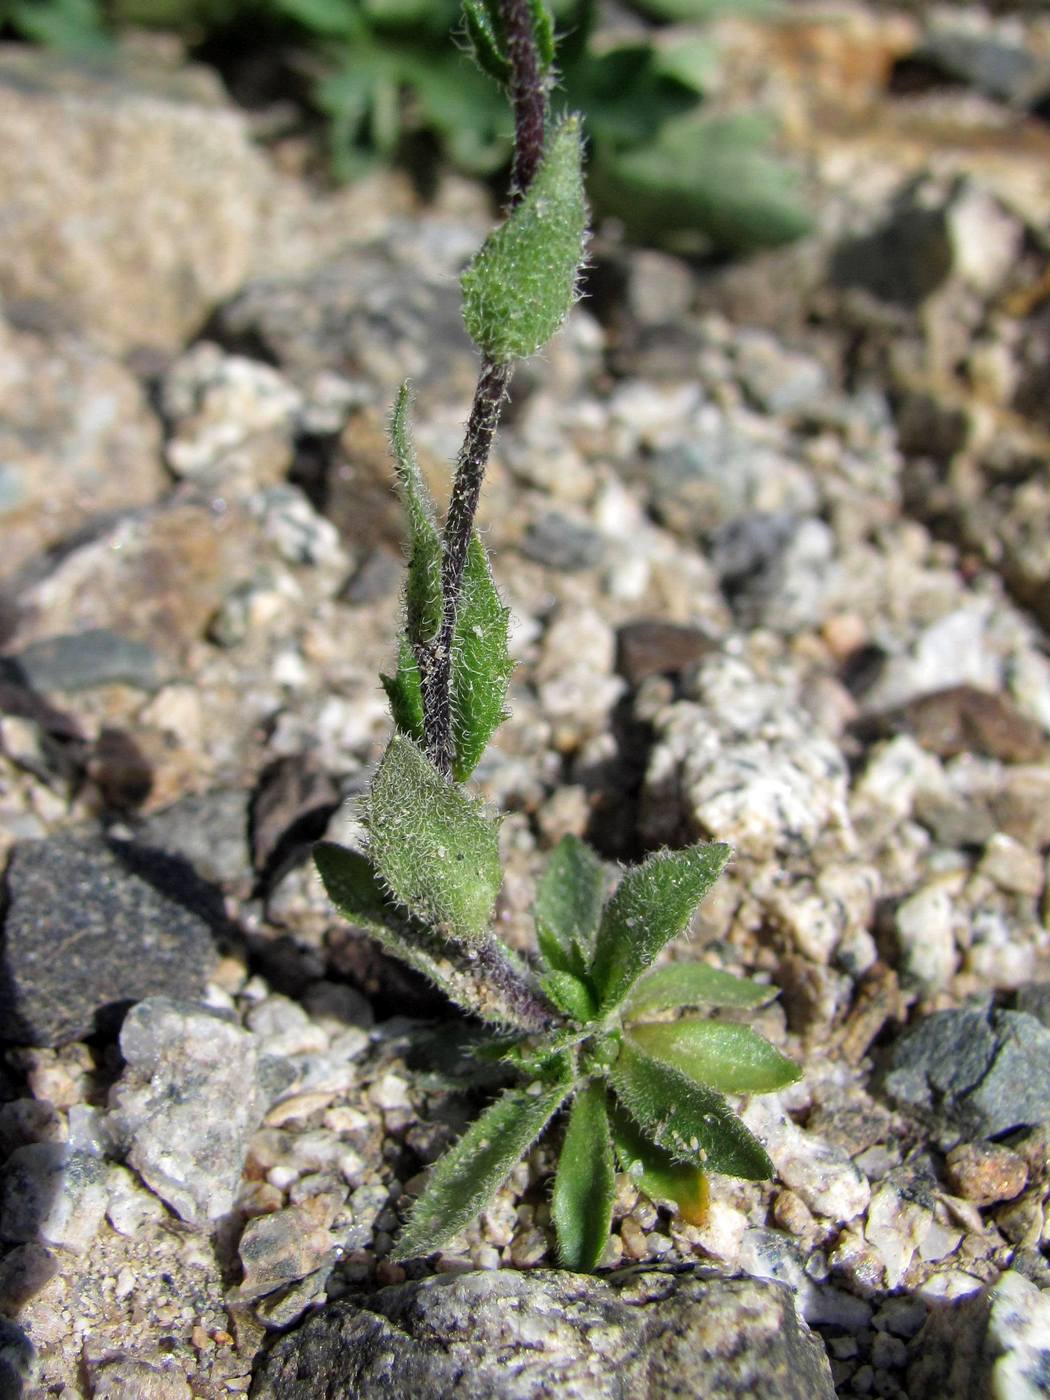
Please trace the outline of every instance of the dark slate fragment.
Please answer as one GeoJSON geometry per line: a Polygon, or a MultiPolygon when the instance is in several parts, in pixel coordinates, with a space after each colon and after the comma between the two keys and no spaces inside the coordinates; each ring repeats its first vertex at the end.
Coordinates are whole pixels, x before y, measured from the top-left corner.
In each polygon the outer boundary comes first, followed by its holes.
{"type": "Polygon", "coordinates": [[[59,691],[74,692],[109,684],[119,683],[147,691],[157,688],[162,679],[160,662],[154,651],[146,644],[104,628],[94,628],[77,633],[52,636],[26,646],[22,651],[0,658],[0,677],[39,692],[59,691]]]}
{"type": "Polygon", "coordinates": [[[626,625],[619,630],[617,669],[633,687],[651,675],[679,674],[699,660],[713,648],[713,642],[702,631],[694,627],[651,620],[640,620],[626,625]]]}
{"type": "Polygon", "coordinates": [[[18,843],[12,850],[6,881],[7,899],[0,953],[0,1041],[55,1046],[115,1027],[129,1005],[151,995],[165,994],[185,999],[202,997],[215,954],[212,936],[226,929],[221,897],[184,862],[144,846],[103,838],[64,836],[18,843]]]}
{"type": "Polygon", "coordinates": [[[605,556],[606,542],[600,534],[588,526],[576,522],[558,513],[551,512],[542,516],[529,527],[521,546],[522,552],[535,562],[560,572],[574,572],[599,565],[605,556]]]}
{"type": "Polygon", "coordinates": [[[1016,1011],[993,1011],[989,1008],[942,1011],[923,1018],[896,1044],[884,1088],[894,1101],[928,1114],[950,1133],[978,1139],[995,1137],[1014,1129],[1050,1120],[1050,1031],[1031,1015],[1016,1011]]]}
{"type": "Polygon", "coordinates": [[[900,707],[864,718],[856,727],[861,738],[872,739],[909,733],[924,748],[942,758],[951,758],[963,753],[973,753],[1011,763],[1037,763],[1046,759],[1050,747],[1040,725],[1024,715],[1007,697],[964,684],[929,693],[915,699],[900,707]]]}
{"type": "Polygon", "coordinates": [[[136,838],[143,843],[188,861],[202,879],[225,886],[242,887],[251,883],[251,866],[248,841],[248,814],[249,794],[244,789],[218,788],[201,793],[187,795],[169,806],[148,816],[136,828],[136,838]]]}
{"type": "Polygon", "coordinates": [[[835,1391],[822,1343],[797,1319],[790,1288],[767,1280],[725,1277],[690,1266],[681,1271],[627,1270],[608,1279],[548,1270],[520,1273],[504,1270],[437,1276],[340,1301],[316,1313],[259,1360],[251,1394],[254,1400],[374,1400],[392,1395],[456,1396],[461,1400],[533,1400],[556,1395],[664,1400],[668,1397],[702,1397],[706,1400],[741,1400],[745,1397],[776,1396],[781,1400],[830,1400],[835,1391]]]}

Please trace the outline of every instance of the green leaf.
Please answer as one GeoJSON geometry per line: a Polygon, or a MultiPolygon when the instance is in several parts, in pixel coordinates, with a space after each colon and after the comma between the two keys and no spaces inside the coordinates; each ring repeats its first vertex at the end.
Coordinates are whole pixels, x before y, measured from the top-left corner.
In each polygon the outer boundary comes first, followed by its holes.
{"type": "Polygon", "coordinates": [[[748,1009],[765,1005],[775,998],[778,989],[738,977],[704,963],[677,962],[663,965],[640,978],[627,998],[625,1013],[628,1017],[687,1006],[705,1005],[748,1009]]]}
{"type": "Polygon", "coordinates": [[[408,415],[410,400],[409,386],[405,381],[399,390],[391,420],[391,437],[399,490],[406,512],[409,528],[410,553],[406,594],[408,638],[413,645],[433,641],[439,634],[443,620],[442,547],[435,521],[433,504],[419,468],[409,434],[408,415]]]}
{"type": "Polygon", "coordinates": [[[621,1168],[654,1203],[669,1201],[674,1204],[685,1221],[698,1226],[706,1223],[710,1196],[708,1179],[704,1171],[692,1165],[675,1161],[668,1153],[647,1139],[629,1115],[614,1105],[609,1119],[617,1158],[621,1168]]]}
{"type": "Polygon", "coordinates": [[[800,1068],[752,1029],[744,1025],[707,1020],[686,1019],[674,1022],[633,1024],[626,1033],[628,1039],[646,1054],[679,1070],[701,1084],[728,1093],[773,1092],[801,1078],[800,1068]]]}
{"type": "Polygon", "coordinates": [[[551,1210],[557,1236],[559,1260],[563,1267],[584,1272],[593,1270],[598,1264],[608,1243],[615,1192],[615,1170],[607,1107],[607,1089],[601,1080],[592,1080],[576,1094],[569,1117],[554,1183],[551,1210]]]}
{"type": "Polygon", "coordinates": [[[555,45],[553,18],[544,0],[528,0],[533,26],[533,37],[535,44],[541,73],[547,73],[553,64],[555,45]]]}
{"type": "Polygon", "coordinates": [[[773,1175],[773,1167],[764,1149],[715,1091],[694,1082],[680,1071],[647,1056],[625,1039],[619,1056],[608,1072],[617,1096],[645,1134],[678,1161],[706,1169],[748,1179],[767,1179],[773,1175]]]}
{"type": "Polygon", "coordinates": [[[507,647],[509,610],[503,606],[494,582],[485,548],[475,533],[469,544],[453,639],[451,678],[453,754],[453,777],[463,782],[474,770],[496,728],[506,716],[505,702],[509,678],[513,668],[507,647]]]}
{"type": "Polygon", "coordinates": [[[389,700],[393,719],[398,729],[418,743],[422,743],[424,735],[424,720],[420,672],[407,636],[403,633],[399,639],[398,669],[393,677],[381,673],[380,678],[389,700]]]}
{"type": "Polygon", "coordinates": [[[32,41],[74,57],[104,56],[113,53],[114,45],[104,29],[101,7],[92,0],[16,0],[7,6],[0,5],[0,21],[6,20],[21,34],[32,41]]]}
{"type": "MultiPolygon", "coordinates": [[[[528,1031],[531,1025],[524,1022],[513,999],[505,996],[471,951],[463,951],[435,936],[431,931],[396,907],[383,889],[367,857],[327,841],[314,846],[314,859],[329,897],[350,924],[363,929],[387,951],[427,978],[459,1007],[491,1024],[503,1028],[511,1026],[528,1031]]],[[[492,940],[497,953],[504,951],[492,940]]]]}
{"type": "Polygon", "coordinates": [[[560,1073],[553,1083],[535,1082],[523,1089],[509,1090],[479,1116],[462,1137],[436,1164],[391,1257],[400,1261],[437,1250],[455,1236],[485,1208],[522,1156],[528,1151],[570,1092],[572,1083],[571,1066],[567,1056],[561,1058],[560,1073]]]}
{"type": "Polygon", "coordinates": [[[572,1020],[582,1025],[592,1021],[596,1013],[596,1004],[588,986],[582,979],[567,971],[552,971],[541,979],[541,986],[551,1003],[572,1020]]]}
{"type": "Polygon", "coordinates": [[[733,251],[748,251],[791,241],[810,231],[813,222],[802,198],[796,173],[771,152],[772,124],[752,112],[713,117],[684,115],[665,124],[655,139],[629,149],[618,150],[599,144],[590,168],[590,187],[596,203],[622,218],[635,237],[686,246],[688,234],[698,232],[711,242],[733,251]]]}
{"type": "Polygon", "coordinates": [[[582,152],[579,119],[570,116],[551,136],[542,162],[526,194],[501,227],[491,234],[462,276],[464,321],[474,342],[492,361],[503,362],[533,354],[559,329],[575,300],[578,269],[583,255],[587,221],[581,170],[582,152]]]}
{"type": "Polygon", "coordinates": [[[498,13],[494,16],[490,7],[481,0],[464,0],[463,15],[465,26],[475,60],[481,69],[501,84],[506,84],[511,78],[511,66],[506,56],[501,25],[498,25],[498,13]]]}
{"type": "Polygon", "coordinates": [[[273,9],[293,19],[314,34],[342,38],[355,38],[361,32],[362,24],[355,7],[344,0],[270,0],[273,9]]]}
{"type": "Polygon", "coordinates": [[[538,943],[542,957],[550,968],[578,975],[582,972],[580,950],[589,959],[600,917],[604,883],[603,862],[582,840],[570,834],[563,837],[552,853],[537,888],[535,911],[538,943]]]}
{"type": "Polygon", "coordinates": [[[464,942],[480,942],[485,936],[501,881],[497,822],[484,811],[483,804],[446,780],[410,738],[395,733],[373,779],[366,810],[369,850],[375,870],[395,901],[443,936],[464,942]]]}
{"type": "Polygon", "coordinates": [[[698,906],[730,858],[730,847],[723,843],[699,844],[682,851],[657,853],[640,866],[628,871],[604,909],[596,942],[592,972],[603,1010],[611,1010],[624,1000],[643,971],[648,968],[665,945],[684,931],[698,906]]]}

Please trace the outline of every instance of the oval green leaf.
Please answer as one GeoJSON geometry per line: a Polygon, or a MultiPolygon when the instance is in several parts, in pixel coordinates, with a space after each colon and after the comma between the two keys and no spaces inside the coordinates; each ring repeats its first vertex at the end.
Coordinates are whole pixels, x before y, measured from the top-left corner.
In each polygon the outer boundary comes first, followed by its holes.
{"type": "Polygon", "coordinates": [[[763,1006],[775,998],[779,989],[741,978],[704,963],[675,962],[666,964],[648,973],[636,983],[626,1002],[625,1014],[631,1016],[697,1005],[747,1009],[763,1006]]]}
{"type": "Polygon", "coordinates": [[[646,1054],[681,1071],[700,1084],[728,1093],[773,1092],[797,1081],[802,1076],[799,1067],[748,1026],[707,1020],[687,1019],[671,1023],[635,1023],[626,1031],[627,1038],[646,1054]]]}
{"type": "Polygon", "coordinates": [[[551,1207],[557,1238],[559,1259],[563,1267],[583,1272],[592,1271],[600,1261],[608,1242],[615,1194],[615,1170],[607,1107],[607,1091],[603,1082],[593,1079],[576,1095],[569,1118],[555,1179],[551,1207]]]}

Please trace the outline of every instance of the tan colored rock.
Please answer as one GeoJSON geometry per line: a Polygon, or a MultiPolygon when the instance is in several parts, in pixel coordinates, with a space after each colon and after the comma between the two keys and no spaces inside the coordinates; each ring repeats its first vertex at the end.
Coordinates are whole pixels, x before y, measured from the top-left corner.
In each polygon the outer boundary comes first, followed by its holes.
{"type": "MultiPolygon", "coordinates": [[[[155,500],[169,484],[160,460],[160,426],[136,380],[120,365],[75,336],[61,335],[51,338],[16,330],[0,319],[0,527],[4,542],[0,573],[9,574],[73,533],[93,517],[116,509],[134,508],[155,500]]],[[[0,218],[0,247],[4,241],[0,218]]]]}
{"type": "Polygon", "coordinates": [[[30,310],[38,323],[78,328],[118,353],[141,347],[172,350],[198,329],[216,303],[230,296],[246,278],[254,246],[259,207],[267,181],[266,165],[250,143],[246,118],[223,105],[220,86],[197,71],[137,76],[128,66],[92,71],[25,47],[0,47],[0,294],[11,306],[30,310]]]}

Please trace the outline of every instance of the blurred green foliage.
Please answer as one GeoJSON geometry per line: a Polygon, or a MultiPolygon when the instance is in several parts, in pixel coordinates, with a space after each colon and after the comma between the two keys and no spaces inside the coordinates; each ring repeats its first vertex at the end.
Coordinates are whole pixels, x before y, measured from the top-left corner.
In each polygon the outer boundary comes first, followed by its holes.
{"type": "MultiPolygon", "coordinates": [[[[707,244],[736,252],[789,241],[809,229],[808,214],[793,173],[774,154],[775,123],[757,114],[710,117],[702,107],[717,67],[717,52],[699,24],[723,13],[756,14],[771,10],[771,0],[631,0],[643,23],[623,29],[601,29],[599,0],[561,0],[553,5],[560,38],[560,76],[554,105],[582,113],[589,146],[590,195],[598,215],[615,215],[633,238],[685,247],[707,244]],[[663,40],[667,23],[686,25],[663,40]]],[[[408,137],[424,132],[457,167],[473,176],[493,176],[508,164],[512,135],[501,90],[466,59],[459,0],[0,0],[0,25],[26,39],[72,54],[102,54],[120,29],[133,26],[175,30],[193,50],[235,34],[238,45],[287,48],[311,73],[310,101],[326,120],[332,166],[337,179],[354,179],[375,162],[395,159],[408,137]]]]}

